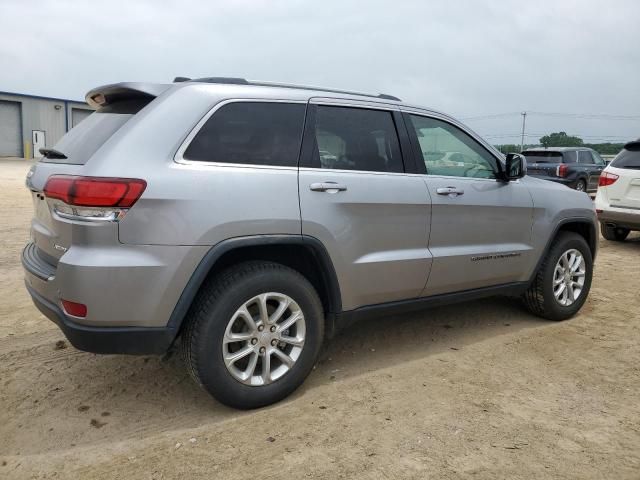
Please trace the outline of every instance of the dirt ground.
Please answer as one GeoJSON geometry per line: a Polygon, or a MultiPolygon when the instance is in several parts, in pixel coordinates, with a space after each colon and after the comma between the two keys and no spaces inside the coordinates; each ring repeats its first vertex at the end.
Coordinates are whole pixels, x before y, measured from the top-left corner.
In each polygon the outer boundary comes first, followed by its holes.
{"type": "Polygon", "coordinates": [[[99,356],[78,351],[63,341],[63,335],[32,306],[23,286],[19,254],[28,237],[31,202],[24,184],[27,162],[0,161],[0,400],[0,478],[157,479],[190,478],[417,478],[529,479],[533,478],[640,479],[640,236],[635,234],[623,245],[602,240],[591,295],[581,313],[572,320],[559,323],[543,321],[526,313],[515,300],[493,299],[435,309],[416,315],[357,324],[325,347],[317,367],[300,390],[289,399],[274,406],[251,412],[240,412],[221,406],[191,382],[177,357],[164,362],[155,357],[99,356]]]}

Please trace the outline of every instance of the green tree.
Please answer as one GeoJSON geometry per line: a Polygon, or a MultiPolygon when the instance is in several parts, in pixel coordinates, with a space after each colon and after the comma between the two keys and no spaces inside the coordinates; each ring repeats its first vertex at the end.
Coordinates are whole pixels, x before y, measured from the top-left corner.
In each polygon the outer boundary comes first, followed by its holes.
{"type": "Polygon", "coordinates": [[[614,155],[619,153],[624,147],[625,143],[601,143],[597,144],[586,144],[583,146],[591,148],[595,150],[602,155],[614,155]]]}
{"type": "Polygon", "coordinates": [[[544,136],[540,138],[540,143],[545,147],[574,147],[583,146],[583,140],[576,136],[571,136],[566,134],[566,132],[556,132],[544,136]]]}
{"type": "MultiPolygon", "coordinates": [[[[504,154],[511,153],[519,153],[520,151],[520,144],[497,144],[499,145],[494,145],[500,152],[504,154]]],[[[535,147],[539,145],[524,144],[523,148],[525,151],[528,147],[529,148],[535,147]]]]}

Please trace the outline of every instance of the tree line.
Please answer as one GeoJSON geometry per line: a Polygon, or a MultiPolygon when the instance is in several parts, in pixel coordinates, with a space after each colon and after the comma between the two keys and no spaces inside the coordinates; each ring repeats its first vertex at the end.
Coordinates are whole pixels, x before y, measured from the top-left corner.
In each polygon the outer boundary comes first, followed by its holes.
{"type": "MultiPolygon", "coordinates": [[[[623,148],[626,142],[622,143],[585,143],[580,137],[569,135],[565,132],[555,132],[540,138],[538,144],[524,144],[523,149],[543,146],[544,147],[585,147],[593,149],[602,155],[615,155],[623,148]]],[[[502,144],[500,145],[494,145],[503,153],[520,152],[520,144],[502,144]]]]}

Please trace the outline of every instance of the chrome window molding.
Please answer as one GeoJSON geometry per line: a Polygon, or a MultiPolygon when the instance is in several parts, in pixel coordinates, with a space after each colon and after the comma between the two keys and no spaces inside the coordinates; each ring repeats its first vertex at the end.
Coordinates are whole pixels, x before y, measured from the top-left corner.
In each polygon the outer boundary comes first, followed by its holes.
{"type": "Polygon", "coordinates": [[[501,153],[497,151],[494,147],[486,142],[482,137],[454,118],[439,112],[419,109],[414,107],[400,107],[400,111],[403,113],[411,114],[435,119],[443,121],[461,130],[473,139],[483,148],[499,162],[504,166],[504,159],[501,153]]]}
{"type": "Polygon", "coordinates": [[[307,101],[301,100],[272,99],[256,98],[233,98],[223,100],[215,104],[196,124],[187,135],[178,148],[172,160],[177,164],[196,166],[223,167],[256,168],[268,169],[297,170],[297,166],[277,166],[237,163],[217,162],[203,161],[184,159],[184,153],[194,138],[209,119],[212,116],[221,108],[226,105],[234,103],[272,103],[307,104],[307,101]]]}

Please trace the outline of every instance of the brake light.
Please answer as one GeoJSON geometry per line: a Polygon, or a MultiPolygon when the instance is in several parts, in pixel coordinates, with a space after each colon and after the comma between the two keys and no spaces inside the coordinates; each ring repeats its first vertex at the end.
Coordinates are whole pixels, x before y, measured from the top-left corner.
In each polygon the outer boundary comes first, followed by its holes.
{"type": "Polygon", "coordinates": [[[61,302],[65,312],[70,315],[77,317],[82,317],[82,318],[86,317],[87,313],[87,309],[86,305],[62,299],[61,302]]]}
{"type": "Polygon", "coordinates": [[[556,175],[559,177],[566,177],[568,170],[568,165],[566,164],[562,164],[558,166],[556,170],[556,175]]]}
{"type": "Polygon", "coordinates": [[[59,200],[69,205],[87,207],[106,207],[129,208],[140,198],[146,187],[146,181],[139,179],[96,177],[87,177],[60,175],[52,175],[47,181],[44,188],[44,193],[46,197],[59,200]]]}
{"type": "Polygon", "coordinates": [[[616,182],[619,177],[618,175],[608,172],[602,172],[602,173],[599,178],[599,184],[598,182],[599,187],[605,187],[610,185],[616,182]]]}

